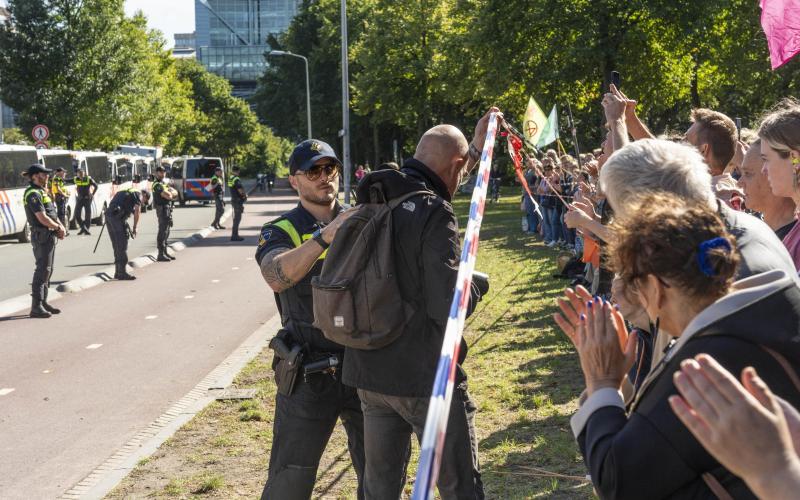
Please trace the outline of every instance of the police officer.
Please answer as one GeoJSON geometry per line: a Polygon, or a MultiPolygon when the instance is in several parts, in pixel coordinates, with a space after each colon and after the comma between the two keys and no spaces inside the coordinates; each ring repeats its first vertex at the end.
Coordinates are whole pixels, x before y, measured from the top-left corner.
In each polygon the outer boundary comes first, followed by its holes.
{"type": "Polygon", "coordinates": [[[65,169],[61,167],[57,167],[54,171],[54,174],[50,182],[51,186],[51,195],[55,202],[57,210],[58,219],[63,227],[67,230],[64,236],[69,235],[68,229],[68,222],[66,219],[66,209],[69,193],[65,186],[65,181],[64,181],[66,173],[65,169]]]}
{"type": "Polygon", "coordinates": [[[33,164],[22,174],[30,179],[30,186],[24,191],[23,202],[28,224],[31,229],[31,240],[35,262],[35,269],[32,280],[32,307],[30,313],[30,318],[49,318],[53,314],[59,314],[60,310],[49,305],[47,301],[49,286],[53,268],[56,239],[63,239],[66,231],[63,225],[58,222],[56,207],[46,189],[51,171],[38,164],[33,164]]]}
{"type": "Polygon", "coordinates": [[[214,198],[215,208],[215,217],[211,227],[218,229],[224,229],[226,228],[219,223],[224,211],[225,204],[223,199],[224,195],[223,172],[222,167],[217,167],[210,181],[213,189],[212,192],[214,198]]]}
{"type": "Polygon", "coordinates": [[[326,250],[340,226],[353,212],[344,212],[336,200],[341,164],[330,145],[316,140],[307,140],[296,146],[289,160],[290,182],[299,194],[300,202],[297,207],[262,227],[256,256],[264,279],[275,294],[283,327],[271,345],[277,353],[273,363],[278,388],[268,478],[261,499],[290,500],[311,498],[320,459],[338,418],[342,420],[348,436],[350,455],[359,480],[358,497],[363,498],[362,480],[364,467],[363,420],[360,401],[355,390],[343,385],[338,374],[329,370],[306,374],[312,365],[320,361],[327,367],[342,361],[344,347],[326,339],[321,331],[311,326],[314,320],[311,287],[311,278],[320,274],[326,250]]]}
{"type": "Polygon", "coordinates": [[[233,208],[234,214],[231,241],[243,241],[245,238],[240,237],[238,233],[239,226],[244,208],[244,204],[247,200],[247,195],[245,192],[242,182],[238,176],[240,172],[239,167],[232,167],[232,174],[227,183],[231,193],[231,201],[233,208]]]}
{"type": "Polygon", "coordinates": [[[129,188],[117,192],[109,204],[106,216],[106,223],[114,252],[115,264],[115,272],[114,279],[121,280],[132,280],[137,279],[128,273],[126,268],[128,260],[127,252],[128,237],[136,237],[142,204],[147,204],[149,200],[149,194],[133,188],[129,188]],[[134,227],[130,229],[127,221],[132,213],[134,217],[134,227]]]}
{"type": "Polygon", "coordinates": [[[89,228],[91,224],[91,204],[93,197],[99,187],[92,177],[88,176],[82,168],[77,168],[75,182],[77,194],[76,199],[76,216],[77,222],[80,228],[79,235],[90,235],[89,228]]]}
{"type": "Polygon", "coordinates": [[[174,189],[164,183],[165,169],[161,166],[156,167],[156,179],[153,183],[152,187],[153,195],[153,204],[155,208],[158,221],[158,231],[157,238],[158,254],[157,261],[162,262],[169,262],[176,258],[167,251],[167,243],[172,222],[172,200],[174,200],[177,194],[174,189]]]}

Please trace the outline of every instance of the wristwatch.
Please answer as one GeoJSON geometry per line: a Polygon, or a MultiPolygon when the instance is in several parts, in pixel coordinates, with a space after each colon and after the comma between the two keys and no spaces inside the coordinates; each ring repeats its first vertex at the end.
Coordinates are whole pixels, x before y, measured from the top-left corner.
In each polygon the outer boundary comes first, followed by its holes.
{"type": "Polygon", "coordinates": [[[328,249],[330,245],[324,239],[322,235],[321,229],[317,229],[312,235],[312,239],[318,244],[322,247],[323,251],[324,250],[328,249]]]}

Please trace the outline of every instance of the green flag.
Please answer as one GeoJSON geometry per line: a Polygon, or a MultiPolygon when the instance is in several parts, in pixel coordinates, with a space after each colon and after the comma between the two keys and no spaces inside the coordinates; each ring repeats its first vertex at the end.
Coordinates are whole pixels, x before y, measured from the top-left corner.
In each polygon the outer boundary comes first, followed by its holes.
{"type": "Polygon", "coordinates": [[[556,105],[554,105],[549,116],[536,145],[541,149],[554,142],[559,138],[558,131],[558,118],[556,105]]]}

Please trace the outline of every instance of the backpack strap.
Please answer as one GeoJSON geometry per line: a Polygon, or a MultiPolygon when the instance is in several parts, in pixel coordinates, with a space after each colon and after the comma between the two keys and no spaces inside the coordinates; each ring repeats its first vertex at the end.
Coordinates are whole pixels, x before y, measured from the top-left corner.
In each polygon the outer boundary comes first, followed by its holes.
{"type": "Polygon", "coordinates": [[[394,209],[405,201],[414,196],[419,195],[426,194],[430,195],[435,196],[435,194],[428,190],[420,190],[418,191],[414,191],[393,199],[389,200],[386,204],[389,206],[390,210],[394,210],[394,209]]]}
{"type": "Polygon", "coordinates": [[[800,394],[800,378],[787,359],[781,354],[761,344],[761,348],[773,357],[778,363],[782,368],[795,387],[800,394]]]}

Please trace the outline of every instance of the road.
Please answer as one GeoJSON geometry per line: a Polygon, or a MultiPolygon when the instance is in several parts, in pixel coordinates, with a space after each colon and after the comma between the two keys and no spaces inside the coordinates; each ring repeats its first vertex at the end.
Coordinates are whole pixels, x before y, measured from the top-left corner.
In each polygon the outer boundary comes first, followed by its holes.
{"type": "MultiPolygon", "coordinates": [[[[240,232],[247,239],[239,244],[229,241],[229,231],[217,231],[201,242],[179,253],[177,262],[157,263],[137,270],[138,280],[131,282],[109,282],[76,294],[67,294],[56,303],[63,313],[49,320],[37,320],[18,315],[0,319],[0,496],[4,499],[54,498],[73,486],[190,390],[276,312],[273,296],[263,282],[253,257],[260,226],[266,221],[291,208],[297,202],[287,189],[270,196],[252,195],[244,216],[240,232]]],[[[176,219],[207,220],[211,209],[178,209],[176,219]]],[[[3,260],[0,272],[7,273],[13,264],[3,260]]],[[[18,249],[3,249],[13,256],[18,249]]]]}
{"type": "MultiPolygon", "coordinates": [[[[55,286],[83,275],[94,273],[113,265],[113,251],[110,239],[104,231],[96,253],[91,253],[101,230],[101,226],[91,226],[92,236],[77,236],[77,229],[57,245],[54,270],[51,284],[55,286]]],[[[30,285],[33,272],[34,260],[30,243],[20,243],[15,240],[1,239],[0,244],[0,271],[2,271],[2,287],[0,291],[0,301],[25,294],[30,294],[30,285]]],[[[214,217],[214,204],[205,205],[194,203],[190,203],[184,207],[176,206],[173,219],[174,223],[170,236],[170,241],[178,240],[194,233],[211,223],[214,217]]],[[[139,229],[137,238],[129,242],[129,260],[156,249],[157,221],[155,211],[149,210],[141,216],[139,229]]],[[[230,236],[230,228],[226,232],[230,236]]]]}

